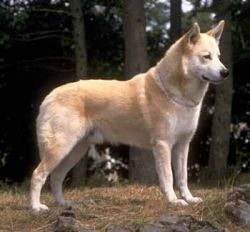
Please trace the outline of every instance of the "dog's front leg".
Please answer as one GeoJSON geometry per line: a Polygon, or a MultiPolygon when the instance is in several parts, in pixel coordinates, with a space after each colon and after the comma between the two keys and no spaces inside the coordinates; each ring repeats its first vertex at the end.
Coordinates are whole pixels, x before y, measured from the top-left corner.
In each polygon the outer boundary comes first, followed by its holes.
{"type": "Polygon", "coordinates": [[[172,156],[173,161],[173,165],[175,180],[177,186],[180,192],[181,197],[187,202],[190,203],[198,203],[202,202],[202,199],[198,197],[193,197],[188,187],[188,179],[187,166],[188,156],[189,146],[189,142],[185,143],[178,143],[173,147],[172,156]]]}
{"type": "Polygon", "coordinates": [[[154,143],[153,148],[153,153],[154,155],[156,168],[158,175],[161,189],[166,196],[167,201],[175,205],[184,206],[188,205],[188,203],[182,199],[177,199],[177,197],[174,191],[173,186],[173,177],[171,165],[171,150],[167,142],[166,142],[162,140],[158,140],[154,143]]]}

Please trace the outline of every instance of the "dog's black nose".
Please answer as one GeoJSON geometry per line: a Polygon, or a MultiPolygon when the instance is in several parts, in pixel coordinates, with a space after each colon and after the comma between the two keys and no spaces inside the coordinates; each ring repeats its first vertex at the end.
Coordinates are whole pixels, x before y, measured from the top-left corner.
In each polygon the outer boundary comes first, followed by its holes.
{"type": "Polygon", "coordinates": [[[225,78],[229,75],[229,71],[226,69],[222,69],[220,72],[221,77],[225,78]]]}

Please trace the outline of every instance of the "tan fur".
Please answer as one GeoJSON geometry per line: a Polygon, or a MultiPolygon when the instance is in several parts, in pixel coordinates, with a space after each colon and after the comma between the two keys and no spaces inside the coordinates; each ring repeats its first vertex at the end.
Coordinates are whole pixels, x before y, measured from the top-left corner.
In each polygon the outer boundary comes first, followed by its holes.
{"type": "MultiPolygon", "coordinates": [[[[127,81],[112,81],[96,80],[80,81],[64,85],[53,90],[45,99],[41,105],[39,115],[37,119],[37,133],[41,162],[34,172],[31,181],[31,208],[37,211],[48,208],[40,202],[40,191],[48,175],[51,174],[52,191],[55,197],[55,201],[60,204],[69,204],[63,199],[62,188],[62,182],[66,174],[80,159],[88,149],[89,144],[102,143],[106,141],[116,144],[122,143],[143,148],[152,149],[155,157],[156,167],[159,177],[162,190],[169,202],[180,205],[201,202],[200,198],[193,197],[187,187],[187,157],[189,144],[197,127],[202,100],[208,87],[208,82],[198,75],[204,75],[214,81],[219,78],[219,71],[212,69],[202,57],[202,53],[209,52],[216,55],[219,51],[216,40],[208,34],[200,34],[198,25],[195,24],[192,29],[173,45],[155,67],[151,68],[148,72],[138,75],[127,81]],[[173,189],[173,176],[171,166],[172,161],[177,185],[183,199],[177,199],[173,189]]],[[[216,35],[220,35],[221,31],[216,27],[216,35]]],[[[222,64],[218,63],[216,67],[224,68],[222,64]]]]}

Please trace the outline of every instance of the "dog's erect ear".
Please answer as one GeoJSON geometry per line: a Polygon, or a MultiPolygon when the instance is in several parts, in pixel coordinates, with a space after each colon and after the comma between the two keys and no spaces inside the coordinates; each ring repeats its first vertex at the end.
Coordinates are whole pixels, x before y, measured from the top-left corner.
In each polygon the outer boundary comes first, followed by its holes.
{"type": "Polygon", "coordinates": [[[207,32],[208,35],[213,36],[216,40],[218,44],[221,37],[224,27],[225,21],[223,20],[221,20],[215,27],[207,32]]]}
{"type": "Polygon", "coordinates": [[[199,23],[194,23],[194,24],[190,30],[185,34],[185,38],[188,43],[195,44],[198,40],[200,36],[200,28],[198,24],[199,23]]]}

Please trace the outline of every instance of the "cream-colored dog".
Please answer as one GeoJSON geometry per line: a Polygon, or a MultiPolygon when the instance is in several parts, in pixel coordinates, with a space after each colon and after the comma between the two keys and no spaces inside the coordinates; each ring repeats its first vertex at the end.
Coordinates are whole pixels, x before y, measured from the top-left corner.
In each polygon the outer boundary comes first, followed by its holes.
{"type": "Polygon", "coordinates": [[[127,81],[114,81],[94,80],[80,81],[64,85],[53,90],[45,99],[40,107],[40,111],[37,121],[37,135],[41,161],[33,173],[31,182],[30,203],[32,209],[36,211],[49,209],[46,205],[40,203],[40,191],[49,174],[51,178],[51,187],[56,203],[65,205],[69,203],[63,198],[62,183],[67,173],[81,158],[86,152],[90,144],[102,143],[106,141],[116,144],[120,143],[153,150],[161,188],[168,202],[183,206],[193,203],[202,202],[201,198],[193,197],[188,188],[187,177],[187,162],[189,145],[197,127],[202,101],[207,90],[209,82],[219,83],[228,75],[228,71],[220,61],[218,43],[224,27],[224,21],[221,21],[216,27],[206,33],[200,33],[200,29],[197,23],[167,51],[164,57],[146,73],[139,74],[127,81]],[[171,161],[176,179],[176,184],[180,192],[181,199],[177,198],[173,188],[173,176],[171,166],[171,161]]]}

